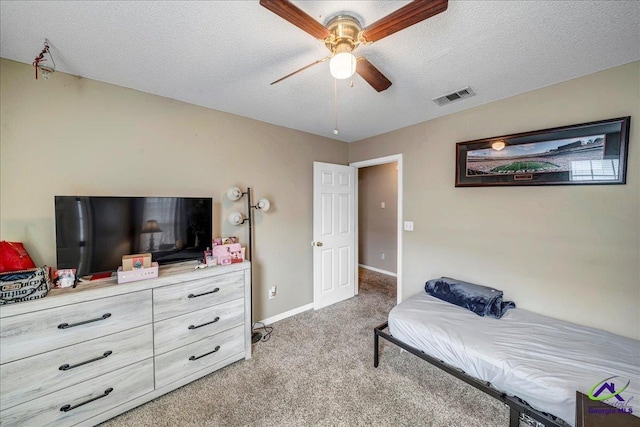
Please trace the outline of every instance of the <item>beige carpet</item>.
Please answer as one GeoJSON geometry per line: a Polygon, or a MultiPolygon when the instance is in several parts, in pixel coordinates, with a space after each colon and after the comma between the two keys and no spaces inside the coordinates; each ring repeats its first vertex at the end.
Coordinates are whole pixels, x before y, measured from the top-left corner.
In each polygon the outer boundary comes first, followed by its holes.
{"type": "Polygon", "coordinates": [[[238,362],[104,423],[104,427],[137,426],[386,426],[474,427],[508,426],[508,408],[500,402],[389,343],[383,344],[379,368],[373,368],[373,328],[386,320],[387,313],[395,303],[395,278],[365,270],[360,270],[361,288],[357,297],[318,311],[308,311],[276,323],[270,341],[254,344],[252,360],[238,362]]]}

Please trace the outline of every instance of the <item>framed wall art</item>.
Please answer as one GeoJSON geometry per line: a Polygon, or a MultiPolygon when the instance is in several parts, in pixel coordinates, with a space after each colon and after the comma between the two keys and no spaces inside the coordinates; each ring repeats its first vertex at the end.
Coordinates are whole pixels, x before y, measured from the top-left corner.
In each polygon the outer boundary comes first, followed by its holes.
{"type": "Polygon", "coordinates": [[[613,119],[471,141],[456,143],[456,187],[475,186],[507,186],[589,184],[626,184],[626,165],[630,125],[630,116],[613,119]]]}

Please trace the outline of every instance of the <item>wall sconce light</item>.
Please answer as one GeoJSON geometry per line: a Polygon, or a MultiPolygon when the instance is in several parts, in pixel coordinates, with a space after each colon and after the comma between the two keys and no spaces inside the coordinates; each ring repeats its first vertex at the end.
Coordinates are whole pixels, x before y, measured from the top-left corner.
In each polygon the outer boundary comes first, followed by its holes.
{"type": "MultiPolygon", "coordinates": [[[[270,201],[265,198],[259,199],[256,205],[251,205],[251,192],[250,188],[243,192],[238,186],[231,186],[226,193],[228,198],[232,201],[236,201],[245,196],[247,196],[247,215],[245,216],[241,213],[237,211],[232,211],[228,217],[229,223],[236,226],[243,224],[248,221],[249,227],[248,254],[248,259],[251,261],[253,257],[252,247],[253,243],[253,237],[252,233],[253,225],[253,221],[252,210],[254,209],[266,212],[270,209],[270,201]]],[[[252,343],[256,343],[262,339],[262,333],[253,329],[253,301],[251,307],[252,335],[252,343]]],[[[253,287],[253,277],[251,277],[251,287],[253,287]]],[[[251,271],[251,276],[253,276],[253,265],[251,271]]]]}
{"type": "Polygon", "coordinates": [[[492,148],[497,151],[499,151],[505,148],[506,145],[504,141],[496,141],[492,143],[492,148]]]}
{"type": "Polygon", "coordinates": [[[239,212],[235,211],[229,215],[228,219],[231,224],[235,226],[237,226],[243,224],[243,223],[248,220],[239,212]]]}
{"type": "Polygon", "coordinates": [[[243,192],[238,186],[231,186],[226,193],[228,198],[232,201],[236,201],[245,196],[247,196],[247,214],[246,216],[237,211],[232,211],[228,217],[229,223],[236,226],[243,224],[248,221],[249,225],[248,259],[252,260],[252,222],[253,218],[252,213],[252,209],[260,210],[265,212],[269,211],[271,206],[269,200],[265,198],[260,198],[255,205],[251,205],[251,192],[250,188],[243,192]]]}
{"type": "Polygon", "coordinates": [[[256,209],[261,210],[264,212],[265,212],[269,211],[270,207],[270,203],[268,199],[263,198],[258,201],[258,202],[255,206],[256,209]]]}
{"type": "Polygon", "coordinates": [[[227,195],[230,200],[235,201],[241,198],[245,193],[242,192],[240,188],[236,186],[231,186],[227,191],[227,195]]]}

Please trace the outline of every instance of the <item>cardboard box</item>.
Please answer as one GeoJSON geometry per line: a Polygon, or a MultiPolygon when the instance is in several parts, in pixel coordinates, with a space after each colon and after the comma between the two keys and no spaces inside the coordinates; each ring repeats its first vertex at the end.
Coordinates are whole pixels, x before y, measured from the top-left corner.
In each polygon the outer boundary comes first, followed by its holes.
{"type": "Polygon", "coordinates": [[[135,269],[145,268],[149,268],[152,266],[151,255],[149,252],[144,254],[138,254],[126,255],[122,257],[122,271],[131,271],[135,269]]]}

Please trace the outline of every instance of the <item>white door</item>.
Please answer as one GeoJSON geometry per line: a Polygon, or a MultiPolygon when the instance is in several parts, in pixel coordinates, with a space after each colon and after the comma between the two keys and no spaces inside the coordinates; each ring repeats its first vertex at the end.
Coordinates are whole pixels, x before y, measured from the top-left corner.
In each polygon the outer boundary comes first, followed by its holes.
{"type": "Polygon", "coordinates": [[[355,292],[355,202],[355,167],[314,162],[313,197],[313,236],[314,304],[314,309],[319,309],[354,296],[355,292]]]}

